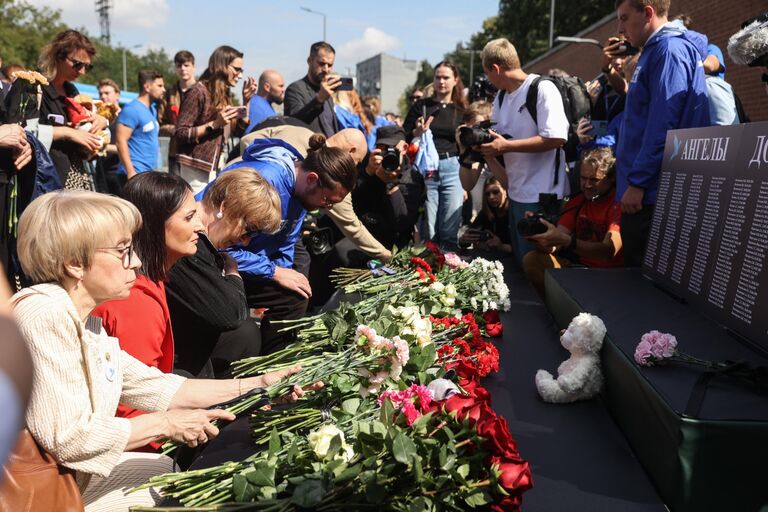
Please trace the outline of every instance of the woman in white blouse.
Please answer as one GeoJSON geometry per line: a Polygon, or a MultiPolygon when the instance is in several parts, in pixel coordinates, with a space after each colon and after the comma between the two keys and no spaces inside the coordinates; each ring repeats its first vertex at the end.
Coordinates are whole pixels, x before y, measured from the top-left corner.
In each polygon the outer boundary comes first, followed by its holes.
{"type": "MultiPolygon", "coordinates": [[[[160,497],[152,490],[125,495],[125,491],[148,480],[150,476],[174,470],[171,458],[156,454],[127,452],[151,441],[170,439],[196,447],[219,434],[212,421],[235,419],[230,413],[204,408],[232,399],[253,388],[268,386],[298,371],[298,367],[243,380],[189,380],[148,367],[121,350],[117,339],[105,335],[99,319],[89,315],[103,301],[127,297],[141,262],[132,252],[131,239],[141,223],[140,214],[130,202],[111,196],[84,191],[61,191],[43,195],[29,205],[19,220],[18,254],[23,269],[36,284],[17,293],[12,300],[16,321],[28,341],[34,364],[34,383],[25,423],[36,441],[65,467],[74,469],[87,510],[125,510],[132,505],[155,505],[160,497]],[[128,419],[114,417],[118,402],[152,413],[128,419]]],[[[297,387],[288,399],[294,399],[304,392],[297,387]]]]}

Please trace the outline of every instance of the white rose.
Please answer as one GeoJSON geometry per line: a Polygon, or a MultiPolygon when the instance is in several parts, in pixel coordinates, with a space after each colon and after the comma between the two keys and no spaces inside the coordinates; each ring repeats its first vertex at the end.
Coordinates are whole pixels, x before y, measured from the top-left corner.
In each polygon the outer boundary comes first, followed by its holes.
{"type": "Polygon", "coordinates": [[[348,462],[354,455],[354,451],[345,441],[345,436],[343,432],[334,425],[327,424],[322,426],[308,435],[308,443],[316,456],[320,461],[327,456],[331,441],[334,437],[339,436],[341,441],[341,445],[342,451],[333,458],[341,458],[348,462]]]}

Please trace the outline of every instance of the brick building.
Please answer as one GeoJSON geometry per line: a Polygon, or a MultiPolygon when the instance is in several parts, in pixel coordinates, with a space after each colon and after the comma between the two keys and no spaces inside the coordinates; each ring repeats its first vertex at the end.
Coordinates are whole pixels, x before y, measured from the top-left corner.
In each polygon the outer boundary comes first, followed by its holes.
{"type": "MultiPolygon", "coordinates": [[[[725,56],[726,72],[726,80],[731,84],[743,103],[746,111],[752,121],[768,121],[768,95],[761,80],[762,68],[751,68],[734,64],[727,52],[727,43],[729,36],[738,31],[742,22],[768,10],[768,3],[764,0],[740,0],[731,2],[719,0],[671,0],[670,18],[682,13],[688,14],[692,19],[692,28],[708,36],[709,40],[720,48],[725,56]]],[[[597,46],[589,44],[564,44],[555,47],[547,53],[528,63],[524,67],[527,72],[545,73],[552,68],[560,68],[587,81],[595,77],[600,72],[601,50],[597,46]]],[[[603,42],[609,37],[616,34],[617,24],[614,11],[576,36],[593,39],[603,42]]]]}

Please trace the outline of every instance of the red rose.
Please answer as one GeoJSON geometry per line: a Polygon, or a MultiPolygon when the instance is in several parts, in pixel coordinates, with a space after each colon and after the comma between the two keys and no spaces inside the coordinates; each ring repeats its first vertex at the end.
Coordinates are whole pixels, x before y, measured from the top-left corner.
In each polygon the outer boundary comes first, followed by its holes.
{"type": "Polygon", "coordinates": [[[498,465],[500,473],[498,480],[501,486],[507,491],[511,493],[524,491],[533,487],[532,478],[528,462],[517,455],[509,457],[501,457],[493,456],[490,461],[492,465],[498,465]]]}
{"type": "Polygon", "coordinates": [[[487,416],[477,423],[477,433],[486,440],[482,448],[488,451],[493,455],[502,456],[518,456],[516,443],[509,432],[508,425],[504,418],[494,414],[493,416],[487,416]]]}
{"type": "Polygon", "coordinates": [[[500,323],[500,318],[498,310],[489,310],[485,312],[484,312],[482,316],[485,322],[488,323],[500,323]]]}
{"type": "Polygon", "coordinates": [[[502,500],[491,505],[490,510],[493,512],[518,512],[522,503],[522,499],[521,496],[505,496],[502,500]]]}
{"type": "Polygon", "coordinates": [[[498,337],[502,335],[503,330],[502,323],[492,323],[488,322],[485,326],[486,333],[490,337],[498,337]]]}

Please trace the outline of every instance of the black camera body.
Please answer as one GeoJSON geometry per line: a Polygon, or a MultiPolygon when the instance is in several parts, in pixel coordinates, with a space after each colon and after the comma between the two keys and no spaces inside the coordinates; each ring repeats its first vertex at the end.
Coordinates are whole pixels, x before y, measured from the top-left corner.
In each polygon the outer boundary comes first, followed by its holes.
{"type": "Polygon", "coordinates": [[[617,55],[622,56],[630,56],[639,53],[639,48],[633,46],[627,41],[623,41],[621,45],[618,47],[618,51],[617,55]]]}
{"type": "Polygon", "coordinates": [[[542,211],[531,216],[520,219],[516,226],[519,234],[525,237],[527,237],[543,233],[547,231],[547,227],[539,221],[543,219],[555,225],[558,223],[560,206],[559,201],[556,194],[539,193],[539,201],[542,211]]]}
{"type": "Polygon", "coordinates": [[[399,150],[394,146],[388,146],[381,151],[382,159],[381,165],[384,170],[390,172],[394,172],[400,167],[401,163],[401,155],[399,150]]]}
{"type": "Polygon", "coordinates": [[[459,139],[462,145],[466,148],[477,145],[485,144],[493,141],[493,137],[490,133],[490,122],[485,121],[473,127],[464,126],[459,129],[459,139]]]}

